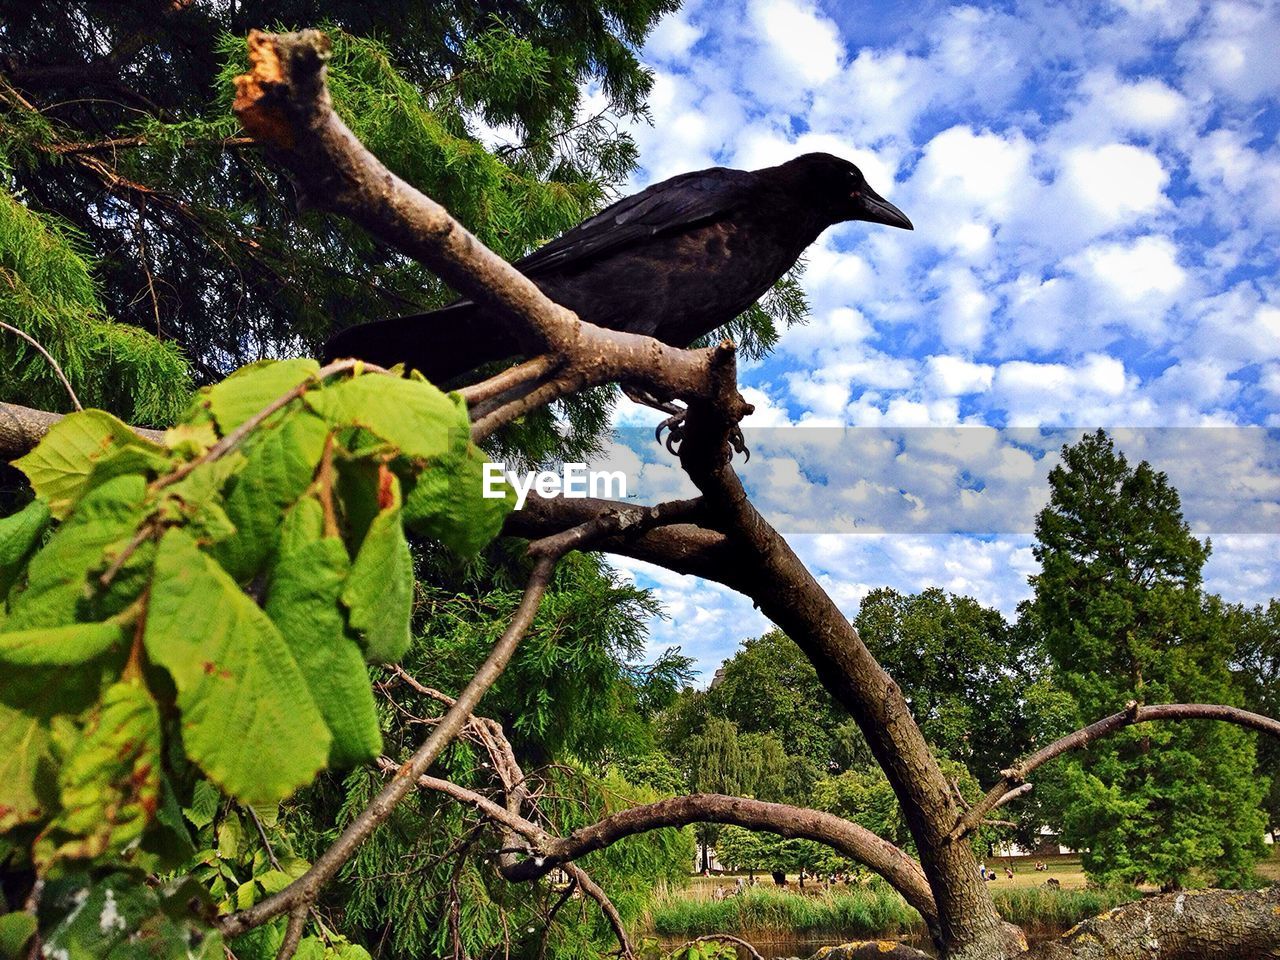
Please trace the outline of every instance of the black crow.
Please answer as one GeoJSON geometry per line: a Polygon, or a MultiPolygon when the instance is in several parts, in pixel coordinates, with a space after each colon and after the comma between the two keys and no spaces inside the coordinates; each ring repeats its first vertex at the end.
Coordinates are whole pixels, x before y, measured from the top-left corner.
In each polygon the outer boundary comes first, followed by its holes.
{"type": "MultiPolygon", "coordinates": [[[[744,312],[782,276],[825,228],[842,221],[860,220],[913,229],[906,215],[871,189],[857,165],[831,155],[813,152],[774,167],[749,172],[719,167],[679,175],[620,200],[514,264],[549,297],[595,325],[649,335],[675,346],[685,346],[744,312]]],[[[530,346],[508,332],[501,319],[466,299],[433,311],[358,325],[339,332],[325,344],[326,359],[352,356],[385,366],[403,362],[437,383],[454,381],[481,365],[527,352],[530,346]]]]}

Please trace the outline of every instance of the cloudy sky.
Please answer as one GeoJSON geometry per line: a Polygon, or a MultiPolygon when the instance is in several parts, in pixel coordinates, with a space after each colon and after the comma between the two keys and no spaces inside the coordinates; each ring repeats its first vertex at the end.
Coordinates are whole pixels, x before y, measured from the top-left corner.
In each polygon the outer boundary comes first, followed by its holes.
{"type": "MultiPolygon", "coordinates": [[[[642,165],[633,186],[714,164],[754,169],[818,149],[858,162],[872,186],[909,214],[915,233],[855,223],[830,229],[809,252],[805,284],[813,308],[809,324],[789,331],[772,357],[744,369],[745,391],[758,410],[746,426],[800,429],[957,427],[1252,427],[1248,491],[1262,508],[1253,527],[1198,520],[1201,532],[1215,534],[1208,586],[1234,600],[1261,601],[1280,592],[1280,528],[1274,443],[1280,426],[1280,144],[1280,5],[1269,3],[1122,0],[1116,3],[961,5],[786,0],[690,0],[652,34],[643,56],[655,73],[651,126],[636,126],[642,165]]],[[[796,521],[788,538],[851,615],[867,591],[882,584],[912,591],[935,584],[1012,612],[1035,566],[1025,525],[987,531],[854,533],[841,524],[826,530],[796,521]]],[[[653,646],[680,644],[706,672],[766,624],[749,604],[714,586],[623,562],[640,583],[656,587],[670,616],[653,627],[653,646]]],[[[753,461],[759,494],[816,516],[856,497],[857,463],[833,475],[829,451],[817,483],[811,462],[793,451],[753,461]]],[[[1003,478],[980,486],[1035,500],[1054,457],[1030,456],[998,432],[992,450],[961,468],[916,471],[936,498],[959,497],[977,461],[1003,478]]],[[[1176,444],[1133,442],[1176,480],[1220,491],[1228,473],[1209,478],[1177,460],[1196,431],[1174,431],[1176,444]]],[[[655,488],[671,460],[651,444],[640,453],[655,488]]],[[[882,477],[890,494],[906,497],[905,483],[882,477]]],[[[624,412],[623,423],[648,419],[624,412]]]]}

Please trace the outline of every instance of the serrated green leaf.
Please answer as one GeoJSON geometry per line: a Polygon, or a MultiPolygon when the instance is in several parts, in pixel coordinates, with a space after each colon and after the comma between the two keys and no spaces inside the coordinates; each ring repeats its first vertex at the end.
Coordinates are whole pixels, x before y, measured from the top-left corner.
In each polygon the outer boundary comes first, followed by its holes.
{"type": "Polygon", "coordinates": [[[0,702],[0,833],[21,824],[39,820],[56,802],[56,766],[52,755],[48,726],[41,720],[0,702]]]}
{"type": "Polygon", "coordinates": [[[198,829],[205,827],[212,822],[216,814],[220,800],[220,794],[216,787],[207,781],[201,780],[194,785],[191,806],[183,809],[183,814],[189,822],[198,829]]]}
{"type": "Polygon", "coordinates": [[[62,627],[0,632],[0,662],[22,666],[77,665],[94,658],[123,643],[125,633],[119,625],[111,623],[91,623],[87,624],[74,624],[62,627]]]}
{"type": "Polygon", "coordinates": [[[431,462],[419,476],[405,499],[404,524],[416,532],[439,541],[461,556],[468,558],[475,556],[499,533],[506,517],[514,507],[514,494],[505,483],[500,486],[505,496],[491,499],[483,497],[484,486],[483,467],[488,457],[476,445],[468,441],[445,456],[431,462]]]}
{"type": "Polygon", "coordinates": [[[23,912],[15,912],[0,916],[0,960],[15,960],[23,955],[23,948],[30,940],[37,930],[37,922],[34,915],[23,912]]]}
{"type": "Polygon", "coordinates": [[[335,946],[334,950],[337,960],[371,960],[371,956],[366,949],[358,944],[350,943],[340,943],[335,946]]]}
{"type": "Polygon", "coordinates": [[[258,875],[255,879],[265,893],[269,895],[277,893],[286,888],[294,878],[280,870],[272,869],[258,875]]]}
{"type": "Polygon", "coordinates": [[[338,601],[351,566],[341,538],[323,536],[323,510],[315,498],[300,499],[285,519],[278,556],[264,608],[290,646],[332,735],[330,762],[340,766],[353,766],[376,757],[381,750],[381,733],[367,670],[359,647],[345,635],[346,623],[338,601]]]}
{"type": "Polygon", "coordinates": [[[120,420],[100,410],[87,410],[70,415],[55,423],[35,449],[14,463],[28,478],[37,494],[47,501],[52,515],[59,519],[65,518],[84,491],[96,463],[121,448],[133,446],[163,454],[163,448],[141,437],[120,420]]]}
{"type": "Polygon", "coordinates": [[[296,960],[324,960],[326,950],[324,941],[315,936],[308,936],[301,939],[295,954],[296,960]]]}
{"type": "Polygon", "coordinates": [[[184,523],[189,532],[203,545],[217,543],[233,535],[237,531],[222,506],[223,492],[229,480],[242,470],[248,462],[240,452],[234,452],[195,468],[189,475],[164,489],[163,515],[168,521],[184,523]]]}
{"type": "Polygon", "coordinates": [[[194,458],[203,454],[218,442],[217,431],[212,419],[200,422],[190,423],[180,423],[165,431],[165,445],[180,456],[194,458]]]}
{"type": "Polygon", "coordinates": [[[35,499],[18,512],[0,520],[0,604],[12,585],[18,581],[30,555],[47,527],[51,516],[46,502],[42,499],[35,499]]]}
{"type": "Polygon", "coordinates": [[[284,938],[286,921],[282,918],[248,931],[230,942],[233,954],[240,960],[275,960],[284,938]]]}
{"type": "Polygon", "coordinates": [[[226,792],[248,804],[277,801],[309,782],[326,763],[331,737],[292,653],[269,617],[248,598],[220,566],[200,551],[189,535],[174,528],[165,534],[157,554],[144,640],[148,656],[172,674],[182,717],[183,742],[189,756],[226,792]]]}
{"type": "Polygon", "coordinates": [[[387,473],[391,503],[374,517],[361,544],[342,592],[342,601],[348,608],[350,625],[362,635],[367,659],[376,662],[393,662],[402,656],[409,646],[413,593],[413,570],[412,559],[401,522],[401,507],[398,481],[393,474],[387,473]]]}
{"type": "Polygon", "coordinates": [[[333,425],[362,427],[392,444],[407,456],[415,458],[432,458],[446,455],[459,434],[468,435],[470,427],[465,408],[427,381],[419,379],[401,379],[384,375],[367,375],[342,381],[308,393],[306,400],[309,406],[333,425]]]}
{"type": "Polygon", "coordinates": [[[95,858],[109,851],[119,851],[138,838],[151,823],[159,803],[161,748],[160,716],[156,705],[140,677],[122,680],[108,688],[84,729],[68,744],[59,776],[61,809],[37,844],[37,862],[44,866],[59,858],[95,858]]]}
{"type": "Polygon", "coordinates": [[[238,858],[243,848],[245,831],[243,823],[237,813],[229,813],[220,824],[217,831],[217,848],[218,856],[225,860],[234,860],[238,858]]]}
{"type": "Polygon", "coordinates": [[[105,566],[107,549],[115,544],[123,548],[145,516],[146,483],[140,475],[125,475],[108,481],[87,493],[71,515],[29,562],[25,589],[12,598],[10,616],[4,623],[4,630],[11,631],[48,626],[62,626],[83,618],[83,605],[92,592],[86,580],[90,573],[105,566]]]}
{"type": "Polygon", "coordinates": [[[254,415],[291,389],[314,376],[319,369],[317,361],[303,358],[284,360],[264,360],[242,367],[230,376],[204,391],[200,400],[210,411],[224,435],[254,415]]]}
{"type": "Polygon", "coordinates": [[[212,553],[235,579],[244,581],[261,570],[275,550],[279,535],[280,518],[307,488],[322,454],[329,429],[323,420],[308,411],[299,410],[271,420],[256,431],[241,449],[248,462],[236,476],[224,500],[223,509],[237,531],[235,535],[217,544],[212,553]]]}

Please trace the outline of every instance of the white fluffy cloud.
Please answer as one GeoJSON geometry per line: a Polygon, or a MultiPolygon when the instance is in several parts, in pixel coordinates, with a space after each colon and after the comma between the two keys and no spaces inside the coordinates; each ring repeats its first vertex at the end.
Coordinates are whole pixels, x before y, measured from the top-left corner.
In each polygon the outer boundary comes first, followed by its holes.
{"type": "MultiPolygon", "coordinates": [[[[958,3],[923,16],[887,16],[870,32],[851,8],[805,0],[691,0],[657,30],[644,54],[656,71],[651,124],[634,125],[643,168],[636,184],[717,163],[757,169],[815,149],[848,157],[916,222],[913,234],[860,223],[837,226],[809,250],[805,284],[812,306],[810,322],[785,333],[774,358],[743,366],[755,427],[983,424],[1157,425],[1280,423],[1280,286],[1275,280],[1280,243],[1280,11],[1272,2],[1168,0],[1015,7],[1009,12],[958,3]]],[[[1031,567],[1026,542],[888,537],[879,542],[816,538],[802,550],[849,613],[866,591],[884,582],[913,590],[932,583],[966,591],[1011,610],[1031,567]]],[[[824,502],[851,515],[895,491],[871,460],[847,471],[801,458],[767,465],[780,511],[801,494],[810,471],[833,470],[838,482],[824,502]]],[[[1257,598],[1273,588],[1274,545],[1218,537],[1208,582],[1233,583],[1257,598]]],[[[656,636],[675,637],[688,616],[726,649],[749,630],[710,627],[697,602],[733,620],[734,603],[702,588],[656,636]]],[[[1046,464],[993,447],[992,464],[1005,477],[991,487],[1012,500],[1042,484],[1046,464]]],[[[918,510],[933,510],[943,492],[980,499],[944,473],[921,468],[929,483],[918,510]]],[[[680,476],[656,454],[644,456],[647,475],[674,489],[680,476]]],[[[652,424],[654,414],[629,411],[626,422],[652,424]]]]}

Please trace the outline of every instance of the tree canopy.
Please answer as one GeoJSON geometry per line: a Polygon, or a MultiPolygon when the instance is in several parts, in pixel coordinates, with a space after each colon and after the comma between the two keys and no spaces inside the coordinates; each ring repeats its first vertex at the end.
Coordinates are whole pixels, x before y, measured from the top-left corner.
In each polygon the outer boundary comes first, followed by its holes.
{"type": "MultiPolygon", "coordinates": [[[[1122,708],[1126,702],[1238,702],[1229,668],[1232,638],[1203,615],[1202,568],[1210,547],[1193,537],[1183,517],[1179,497],[1166,476],[1144,461],[1133,467],[1101,430],[1063,449],[1063,462],[1050,473],[1050,503],[1037,518],[1035,554],[1043,570],[1033,578],[1034,599],[1030,612],[1041,635],[1057,681],[1073,698],[1080,718],[1098,717],[1122,708]]],[[[1156,882],[1172,888],[1189,882],[1195,869],[1207,870],[1224,882],[1247,878],[1259,853],[1264,821],[1259,806],[1267,781],[1255,773],[1254,736],[1224,725],[1149,725],[1130,728],[1069,758],[1060,804],[1066,842],[1083,850],[1086,868],[1098,878],[1156,882]]]]}

